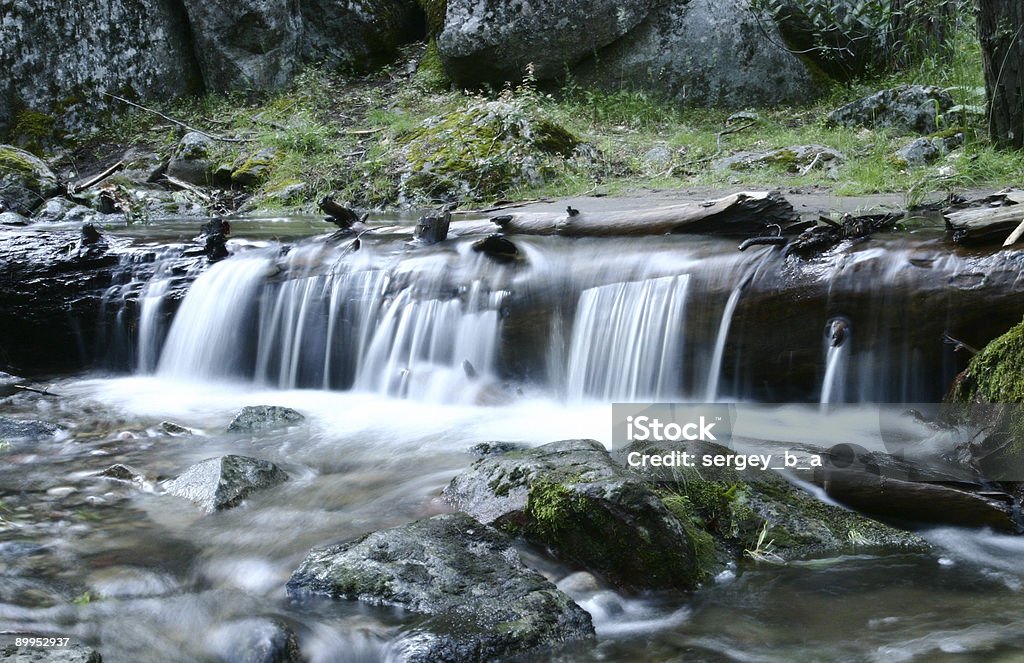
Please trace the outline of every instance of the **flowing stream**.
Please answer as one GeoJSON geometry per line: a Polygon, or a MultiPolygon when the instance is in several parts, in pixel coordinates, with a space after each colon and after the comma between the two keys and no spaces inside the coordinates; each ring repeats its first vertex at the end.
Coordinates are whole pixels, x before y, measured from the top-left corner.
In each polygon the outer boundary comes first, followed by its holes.
{"type": "MultiPolygon", "coordinates": [[[[131,283],[138,304],[127,306],[123,288],[105,298],[112,326],[102,335],[115,362],[104,372],[60,378],[49,386],[60,398],[25,392],[3,400],[3,415],[52,421],[68,428],[53,443],[11,444],[0,450],[0,632],[52,633],[93,645],[112,663],[217,661],[238,630],[273,619],[293,627],[309,662],[390,660],[390,645],[411,621],[396,611],[343,602],[309,606],[288,603],[283,585],[310,548],[450,510],[438,493],[473,458],[467,449],[482,441],[505,440],[539,444],[570,437],[610,441],[611,401],[712,400],[725,393],[747,402],[798,402],[766,408],[756,426],[779,446],[817,441],[878,447],[878,430],[839,420],[818,403],[934,401],[959,367],[940,335],[953,312],[994,278],[981,257],[945,255],[926,239],[858,249],[810,267],[803,278],[824,292],[817,304],[777,301],[786,267],[771,247],[739,254],[733,242],[696,237],[613,240],[516,239],[524,263],[501,265],[472,250],[470,238],[414,249],[402,238],[383,235],[336,243],[317,238],[284,246],[271,239],[230,243],[235,255],[198,274],[179,303],[168,300],[173,274],[157,267],[148,283],[131,283]],[[292,480],[250,498],[239,508],[207,516],[157,490],[158,483],[198,461],[227,453],[257,456],[281,465],[292,480]],[[251,438],[223,432],[240,406],[280,404],[303,412],[308,420],[288,430],[251,438]],[[102,480],[94,474],[116,462],[137,467],[148,479],[136,487],[102,480]],[[842,317],[858,338],[822,348],[822,328],[842,317]],[[171,435],[161,426],[165,420],[193,429],[193,435],[171,435]],[[909,294],[931,307],[899,305],[909,294]]],[[[571,591],[594,618],[599,638],[594,649],[568,654],[560,660],[758,662],[1016,661],[1024,659],[1022,540],[981,531],[939,529],[925,533],[937,554],[841,557],[782,566],[744,562],[686,599],[624,595],[607,589],[571,591]]],[[[523,550],[556,583],[571,573],[539,551],[523,550]]]]}

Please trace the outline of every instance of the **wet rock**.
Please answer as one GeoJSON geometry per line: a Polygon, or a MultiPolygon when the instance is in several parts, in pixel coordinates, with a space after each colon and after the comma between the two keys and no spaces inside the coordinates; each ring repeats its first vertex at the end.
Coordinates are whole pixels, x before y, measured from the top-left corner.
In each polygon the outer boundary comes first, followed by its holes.
{"type": "Polygon", "coordinates": [[[44,203],[33,215],[32,220],[38,222],[57,222],[63,220],[70,210],[74,209],[78,204],[65,198],[51,198],[44,203]]]}
{"type": "Polygon", "coordinates": [[[140,484],[145,481],[145,475],[139,470],[128,465],[118,463],[113,465],[98,473],[96,476],[117,481],[140,484]]]}
{"type": "Polygon", "coordinates": [[[16,376],[0,371],[0,398],[12,395],[20,391],[16,386],[25,383],[24,378],[16,376]]]}
{"type": "Polygon", "coordinates": [[[507,442],[482,442],[473,446],[469,449],[469,453],[478,456],[486,456],[503,454],[514,451],[523,451],[529,449],[531,446],[525,443],[507,442]]]}
{"type": "Polygon", "coordinates": [[[511,240],[500,234],[493,234],[485,238],[474,242],[472,246],[473,250],[485,255],[499,263],[508,264],[522,261],[523,257],[518,248],[511,240]]]}
{"type": "Polygon", "coordinates": [[[305,420],[305,416],[293,409],[280,406],[249,406],[243,407],[230,423],[228,427],[228,432],[253,432],[273,430],[297,424],[305,420]]]}
{"type": "Polygon", "coordinates": [[[771,165],[783,166],[791,172],[805,174],[811,170],[817,168],[833,172],[845,161],[845,155],[838,151],[821,145],[810,144],[791,146],[774,150],[742,152],[714,160],[711,165],[715,170],[742,170],[771,165]]]}
{"type": "Polygon", "coordinates": [[[168,164],[167,175],[193,184],[206,185],[212,183],[214,166],[211,157],[211,152],[214,142],[211,138],[197,132],[189,132],[182,137],[175,149],[168,164]]]}
{"type": "Polygon", "coordinates": [[[223,91],[228,90],[253,91],[274,90],[286,85],[298,69],[301,43],[301,19],[298,2],[274,2],[266,0],[184,0],[195,39],[197,53],[205,84],[209,90],[223,91]]]}
{"type": "Polygon", "coordinates": [[[209,459],[190,467],[178,477],[165,483],[164,488],[168,494],[189,500],[208,513],[224,510],[238,506],[245,498],[254,492],[274,487],[288,480],[288,474],[269,461],[236,455],[227,455],[222,457],[209,459]]]}
{"type": "MultiPolygon", "coordinates": [[[[657,2],[646,18],[626,35],[575,68],[577,80],[618,91],[624,86],[648,90],[689,104],[746,107],[808,100],[816,95],[817,87],[808,65],[788,50],[770,18],[753,13],[747,0],[691,0],[687,2],[657,2]]],[[[577,34],[565,33],[565,39],[576,40],[577,34]]]]}
{"type": "Polygon", "coordinates": [[[37,440],[52,437],[62,429],[51,423],[35,420],[20,420],[0,415],[0,440],[37,440]]]}
{"type": "Polygon", "coordinates": [[[304,21],[302,46],[304,59],[308,62],[325,63],[330,67],[339,67],[350,70],[362,71],[391,62],[400,45],[421,37],[421,16],[416,2],[408,0],[300,0],[299,5],[304,21]]]}
{"type": "Polygon", "coordinates": [[[207,637],[209,647],[221,663],[301,663],[303,660],[296,635],[288,626],[276,620],[265,618],[247,618],[233,621],[216,627],[207,637]]]}
{"type": "Polygon", "coordinates": [[[911,132],[930,133],[939,130],[939,120],[953,105],[953,99],[949,93],[936,87],[914,85],[883,90],[848,104],[829,113],[828,120],[834,124],[852,127],[862,126],[870,128],[892,128],[911,132]]]}
{"type": "Polygon", "coordinates": [[[26,217],[18,213],[9,211],[0,213],[0,225],[11,226],[24,226],[29,224],[30,220],[26,217]]]}
{"type": "Polygon", "coordinates": [[[169,421],[162,421],[159,426],[160,430],[172,436],[190,436],[194,434],[194,430],[169,421]]]}
{"type": "Polygon", "coordinates": [[[488,82],[499,86],[506,81],[517,83],[523,79],[528,64],[532,64],[536,78],[547,79],[562,76],[567,65],[572,65],[628,33],[646,17],[654,3],[647,0],[633,0],[625,3],[606,0],[571,0],[559,3],[548,0],[526,0],[521,3],[510,3],[497,0],[448,0],[443,28],[436,38],[437,48],[446,72],[460,85],[488,82]]]}
{"type": "Polygon", "coordinates": [[[563,643],[585,639],[594,635],[590,616],[542,576],[524,566],[508,537],[460,512],[419,521],[401,527],[376,532],[353,541],[312,550],[287,583],[288,596],[297,601],[310,594],[395,606],[425,617],[396,647],[398,660],[414,662],[442,661],[497,660],[532,652],[544,652],[563,643]]]}
{"type": "Polygon", "coordinates": [[[84,581],[92,596],[103,599],[122,599],[163,596],[180,591],[181,585],[168,574],[133,566],[108,566],[91,572],[84,581]]]}
{"type": "Polygon", "coordinates": [[[926,165],[962,145],[964,138],[963,133],[958,132],[950,136],[942,137],[924,137],[916,139],[900,148],[894,155],[896,160],[910,167],[918,167],[926,165]]]}
{"type": "Polygon", "coordinates": [[[547,547],[562,561],[585,568],[618,587],[630,590],[659,589],[692,589],[701,579],[693,544],[684,524],[665,506],[647,481],[614,462],[602,444],[591,440],[566,440],[531,449],[484,457],[453,479],[443,492],[449,502],[478,519],[547,547]]]}
{"type": "Polygon", "coordinates": [[[56,176],[44,162],[33,154],[10,145],[0,145],[0,209],[15,212],[27,217],[48,198],[57,193],[59,188],[56,176]]]}
{"type": "Polygon", "coordinates": [[[229,257],[230,253],[226,246],[231,231],[229,222],[219,218],[215,218],[202,226],[200,237],[204,243],[204,252],[207,258],[211,262],[215,262],[229,257]]]}
{"type": "Polygon", "coordinates": [[[67,647],[55,648],[18,647],[10,645],[0,648],[0,660],[10,663],[102,663],[102,657],[96,650],[80,645],[70,645],[67,647]]]}

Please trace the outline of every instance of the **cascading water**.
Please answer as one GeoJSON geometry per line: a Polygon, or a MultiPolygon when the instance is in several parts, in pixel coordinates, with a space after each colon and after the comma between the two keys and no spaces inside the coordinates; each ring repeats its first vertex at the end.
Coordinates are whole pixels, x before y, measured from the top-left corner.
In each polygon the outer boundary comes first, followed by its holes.
{"type": "Polygon", "coordinates": [[[586,289],[580,296],[570,344],[567,391],[569,399],[580,400],[586,397],[619,401],[678,398],[681,380],[685,322],[685,313],[689,276],[683,275],[620,283],[586,289]]]}
{"type": "Polygon", "coordinates": [[[825,340],[826,350],[825,373],[821,388],[820,403],[824,408],[833,403],[840,403],[845,401],[846,370],[849,356],[850,338],[851,333],[849,320],[843,318],[833,318],[826,327],[825,340]]]}

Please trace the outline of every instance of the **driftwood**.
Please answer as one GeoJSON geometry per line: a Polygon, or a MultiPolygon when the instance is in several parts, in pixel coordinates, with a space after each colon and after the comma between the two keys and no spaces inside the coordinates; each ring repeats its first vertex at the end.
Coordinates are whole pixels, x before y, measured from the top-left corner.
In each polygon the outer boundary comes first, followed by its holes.
{"type": "Polygon", "coordinates": [[[222,142],[237,143],[251,142],[255,139],[247,138],[225,137],[210,133],[193,127],[180,120],[176,119],[156,110],[152,109],[119,96],[107,93],[102,93],[107,97],[125,104],[152,114],[181,127],[191,132],[197,133],[213,140],[222,142]]]}
{"type": "Polygon", "coordinates": [[[423,244],[432,244],[444,241],[447,237],[451,220],[451,209],[446,206],[437,212],[436,214],[426,215],[420,218],[414,230],[414,238],[423,244]]]}
{"type": "Polygon", "coordinates": [[[73,195],[77,194],[94,186],[100,183],[126,166],[124,161],[119,161],[112,166],[108,168],[99,174],[81,183],[68,183],[68,194],[73,195]]]}
{"type": "Polygon", "coordinates": [[[1010,205],[1001,207],[989,207],[978,209],[971,209],[949,213],[945,215],[946,226],[954,242],[960,244],[983,243],[1002,243],[1006,246],[1017,241],[1024,232],[1024,205],[1010,205]],[[1009,241],[1008,234],[1014,241],[1009,241]]]}
{"type": "Polygon", "coordinates": [[[699,202],[691,202],[639,211],[605,211],[597,212],[577,211],[561,213],[512,213],[492,218],[491,222],[497,225],[507,234],[558,235],[574,237],[652,235],[682,232],[737,236],[759,235],[771,225],[779,225],[783,232],[790,231],[799,219],[791,204],[778,192],[741,192],[722,198],[699,202]]]}
{"type": "Polygon", "coordinates": [[[365,212],[361,215],[343,204],[336,202],[329,196],[323,198],[318,205],[319,207],[327,216],[326,220],[336,225],[341,229],[345,231],[350,230],[357,224],[364,223],[368,216],[365,212]]]}
{"type": "Polygon", "coordinates": [[[847,240],[858,241],[866,241],[873,233],[893,230],[904,217],[902,212],[856,216],[846,215],[839,223],[823,215],[818,219],[825,225],[816,225],[804,231],[786,247],[786,255],[794,255],[804,258],[810,258],[820,254],[847,240]]]}

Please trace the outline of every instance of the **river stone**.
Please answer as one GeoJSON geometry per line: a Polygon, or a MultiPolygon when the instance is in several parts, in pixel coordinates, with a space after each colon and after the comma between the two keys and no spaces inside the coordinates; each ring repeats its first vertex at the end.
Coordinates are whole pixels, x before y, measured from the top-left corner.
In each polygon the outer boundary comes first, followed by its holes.
{"type": "Polygon", "coordinates": [[[566,642],[588,639],[594,632],[590,615],[541,575],[523,565],[509,538],[463,513],[443,515],[366,535],[354,541],[313,549],[287,582],[288,597],[297,601],[311,594],[397,607],[426,617],[397,647],[398,660],[411,662],[458,661],[490,661],[546,650],[566,642]]]}
{"type": "Polygon", "coordinates": [[[892,128],[909,132],[930,133],[939,129],[940,119],[954,104],[952,97],[949,93],[936,87],[915,85],[883,90],[845,105],[829,113],[828,120],[833,124],[851,127],[863,126],[870,128],[892,128]]]}
{"type": "Polygon", "coordinates": [[[845,155],[834,149],[815,144],[797,145],[773,150],[759,151],[745,151],[714,160],[710,166],[716,170],[743,170],[770,165],[783,165],[793,172],[802,172],[813,167],[833,171],[845,161],[845,155]]]}
{"type": "Polygon", "coordinates": [[[55,194],[59,189],[56,176],[43,160],[30,153],[10,145],[0,145],[0,209],[19,213],[24,216],[28,216],[50,196],[55,194]]]}
{"type": "Polygon", "coordinates": [[[43,205],[36,210],[32,218],[33,221],[44,222],[55,222],[63,220],[70,210],[74,209],[78,204],[65,198],[60,197],[47,200],[43,205]]]}
{"type": "Polygon", "coordinates": [[[41,143],[68,133],[80,135],[90,130],[111,110],[124,110],[128,107],[103,95],[109,93],[135,100],[149,99],[174,100],[202,88],[187,18],[179,0],[74,0],[8,0],[0,4],[0,128],[0,137],[9,132],[31,142],[41,143]]]}
{"type": "Polygon", "coordinates": [[[469,470],[455,477],[442,493],[450,503],[481,521],[513,533],[525,535],[531,541],[550,548],[561,561],[577,565],[600,576],[613,585],[630,590],[659,589],[693,589],[702,575],[695,556],[694,545],[683,523],[662,502],[647,481],[614,462],[603,445],[593,440],[564,440],[528,450],[488,456],[475,461],[469,470]]]}
{"type": "Polygon", "coordinates": [[[603,0],[519,0],[512,2],[497,0],[448,0],[443,28],[436,38],[437,48],[446,72],[457,84],[466,85],[488,82],[499,85],[507,81],[517,83],[523,79],[528,64],[532,64],[536,78],[548,79],[563,75],[566,66],[571,65],[626,34],[645,18],[652,6],[651,0],[630,0],[626,2],[603,0]]]}
{"type": "MultiPolygon", "coordinates": [[[[692,0],[688,2],[660,2],[636,28],[577,68],[575,74],[579,80],[613,90],[629,87],[643,89],[689,104],[708,106],[745,107],[805,101],[816,96],[818,89],[809,67],[786,48],[771,19],[752,13],[748,0],[692,0]]],[[[578,40],[578,34],[564,34],[565,39],[578,40]]]]}
{"type": "Polygon", "coordinates": [[[229,509],[237,506],[253,492],[270,488],[287,481],[289,477],[285,472],[269,461],[243,456],[228,455],[205,460],[189,468],[178,477],[165,483],[164,487],[167,493],[191,501],[208,513],[229,509]]]}
{"type": "Polygon", "coordinates": [[[12,440],[16,439],[37,440],[53,436],[62,429],[51,423],[35,420],[20,420],[0,415],[0,440],[12,440]]]}
{"type": "Polygon", "coordinates": [[[168,164],[167,174],[183,181],[201,185],[209,184],[212,180],[212,174],[214,166],[211,157],[211,149],[215,142],[209,137],[197,132],[188,132],[182,138],[177,145],[168,164]]]}
{"type": "Polygon", "coordinates": [[[52,648],[17,647],[13,645],[0,647],[0,660],[9,663],[102,663],[102,657],[96,650],[80,645],[69,645],[68,647],[52,648]]]}
{"type": "Polygon", "coordinates": [[[365,71],[375,66],[386,64],[394,58],[400,45],[421,36],[421,16],[415,0],[300,0],[299,5],[303,20],[302,54],[305,61],[358,71],[365,71]]]}
{"type": "Polygon", "coordinates": [[[0,213],[0,225],[11,226],[24,226],[29,224],[29,219],[21,214],[14,212],[9,211],[0,213]]]}
{"type": "Polygon", "coordinates": [[[900,148],[894,155],[895,159],[909,167],[920,167],[932,162],[963,144],[964,134],[959,132],[951,136],[921,137],[914,140],[900,148]]]}
{"type": "Polygon", "coordinates": [[[305,416],[293,409],[285,407],[261,405],[243,407],[230,423],[227,428],[228,432],[248,432],[265,431],[277,429],[300,423],[305,420],[305,416]]]}
{"type": "Polygon", "coordinates": [[[299,65],[301,34],[301,17],[299,13],[299,3],[295,1],[283,2],[271,0],[183,0],[192,28],[204,81],[209,91],[241,90],[254,91],[279,89],[288,83],[299,65]]]}
{"type": "Polygon", "coordinates": [[[268,618],[245,618],[236,620],[217,626],[207,637],[209,647],[221,663],[301,663],[303,659],[295,633],[286,625],[276,620],[268,618]]]}

